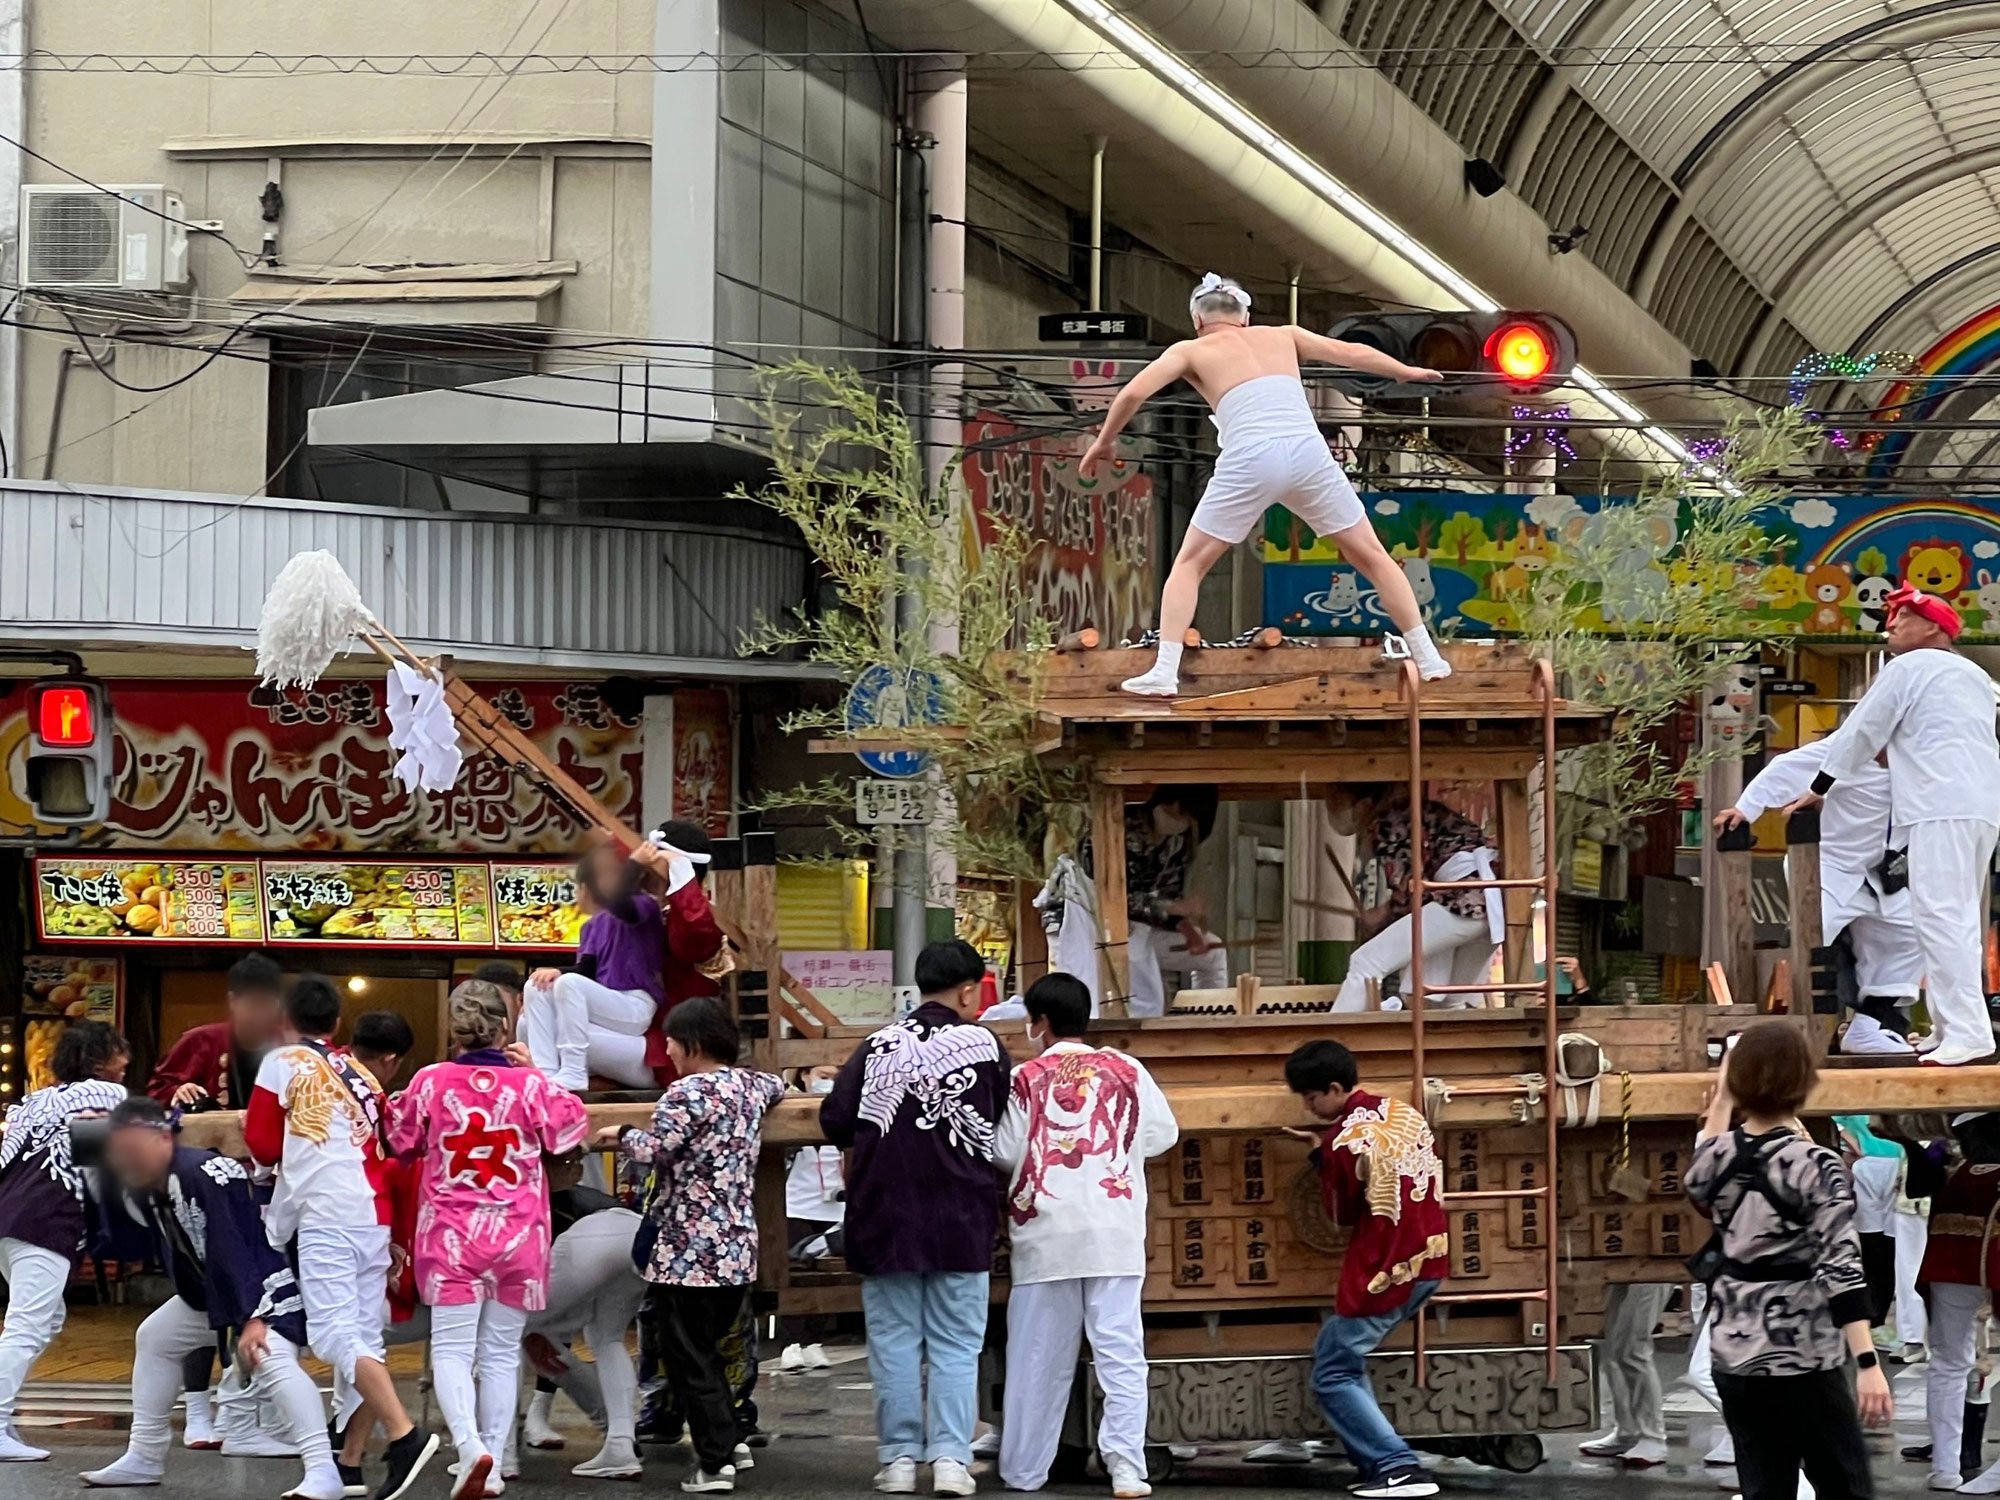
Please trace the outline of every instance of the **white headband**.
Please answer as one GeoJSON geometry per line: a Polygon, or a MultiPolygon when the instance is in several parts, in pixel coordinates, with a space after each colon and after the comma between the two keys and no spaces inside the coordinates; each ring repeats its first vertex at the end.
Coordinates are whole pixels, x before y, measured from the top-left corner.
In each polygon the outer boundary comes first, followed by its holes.
{"type": "Polygon", "coordinates": [[[1251,297],[1244,289],[1227,281],[1212,271],[1205,274],[1190,296],[1190,312],[1194,312],[1195,304],[1204,297],[1215,292],[1224,293],[1236,301],[1247,314],[1251,307],[1251,297]]]}

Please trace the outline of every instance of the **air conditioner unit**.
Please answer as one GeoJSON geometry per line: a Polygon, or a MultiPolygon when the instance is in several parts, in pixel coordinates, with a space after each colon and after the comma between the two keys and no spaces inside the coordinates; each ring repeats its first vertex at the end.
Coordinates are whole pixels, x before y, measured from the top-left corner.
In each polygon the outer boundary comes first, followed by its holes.
{"type": "Polygon", "coordinates": [[[184,202],[161,185],[120,185],[101,188],[76,184],[39,184],[22,186],[22,284],[30,288],[77,291],[154,292],[183,289],[188,285],[188,244],[184,202]]]}

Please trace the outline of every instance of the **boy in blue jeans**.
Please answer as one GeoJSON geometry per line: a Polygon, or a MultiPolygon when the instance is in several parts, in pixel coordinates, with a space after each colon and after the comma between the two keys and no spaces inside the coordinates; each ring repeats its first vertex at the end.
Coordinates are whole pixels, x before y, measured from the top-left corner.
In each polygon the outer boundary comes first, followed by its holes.
{"type": "Polygon", "coordinates": [[[1313,1155],[1329,1215],[1351,1229],[1332,1316],[1323,1325],[1314,1349],[1313,1388],[1325,1415],[1360,1475],[1351,1492],[1367,1500],[1435,1495],[1438,1487],[1390,1424],[1374,1397],[1365,1359],[1396,1326],[1417,1315],[1449,1270],[1442,1169],[1428,1124],[1417,1108],[1359,1090],[1355,1057],[1337,1041],[1315,1041],[1300,1046],[1286,1062],[1286,1083],[1325,1126],[1323,1132],[1291,1131],[1316,1143],[1313,1155]]]}

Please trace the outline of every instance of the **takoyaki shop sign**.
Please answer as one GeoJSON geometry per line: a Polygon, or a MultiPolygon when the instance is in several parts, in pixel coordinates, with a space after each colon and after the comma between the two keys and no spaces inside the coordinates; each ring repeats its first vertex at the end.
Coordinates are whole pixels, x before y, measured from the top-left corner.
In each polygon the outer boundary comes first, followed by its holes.
{"type": "MultiPolygon", "coordinates": [[[[110,685],[116,736],[114,799],[109,821],[87,837],[91,845],[138,855],[158,851],[397,855],[454,854],[573,855],[588,832],[562,803],[486,753],[468,754],[458,783],[447,792],[412,795],[395,779],[381,679],[279,691],[240,681],[114,680],[110,685]]],[[[641,793],[642,738],[639,724],[618,715],[594,683],[537,682],[474,684],[518,727],[596,798],[637,826],[641,793]]],[[[26,684],[0,697],[0,824],[32,826],[25,794],[26,684]]]]}
{"type": "Polygon", "coordinates": [[[573,878],[565,866],[523,861],[452,861],[389,863],[337,860],[132,860],[85,855],[34,860],[38,935],[51,944],[105,943],[144,944],[207,943],[428,948],[567,948],[575,946],[581,922],[573,878]]]}

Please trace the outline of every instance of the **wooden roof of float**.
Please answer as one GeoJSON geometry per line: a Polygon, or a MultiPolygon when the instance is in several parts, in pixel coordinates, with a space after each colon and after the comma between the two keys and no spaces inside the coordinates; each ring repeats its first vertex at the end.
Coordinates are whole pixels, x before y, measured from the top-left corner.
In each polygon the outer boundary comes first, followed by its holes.
{"type": "MultiPolygon", "coordinates": [[[[1183,660],[1179,698],[1146,700],[1120,691],[1118,683],[1149,668],[1152,649],[1059,649],[1033,661],[1042,678],[1040,708],[1063,752],[1089,759],[1100,784],[1142,786],[1171,781],[1207,781],[1234,787],[1283,785],[1296,797],[1300,786],[1408,776],[1409,709],[1403,664],[1383,661],[1378,645],[1353,641],[1283,641],[1271,630],[1259,646],[1190,648],[1183,660]]],[[[1422,685],[1419,698],[1425,776],[1439,780],[1475,780],[1524,776],[1540,756],[1544,725],[1537,662],[1522,645],[1445,644],[1454,676],[1422,685]]],[[[1556,743],[1567,746],[1605,737],[1611,714],[1558,699],[1555,714],[1556,743]]]]}

